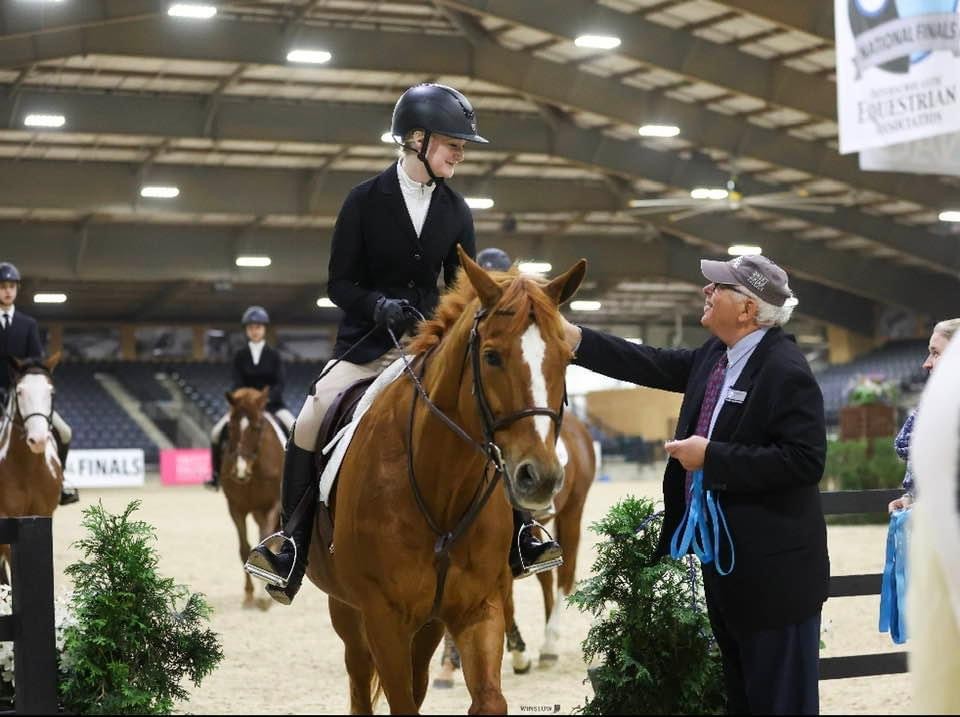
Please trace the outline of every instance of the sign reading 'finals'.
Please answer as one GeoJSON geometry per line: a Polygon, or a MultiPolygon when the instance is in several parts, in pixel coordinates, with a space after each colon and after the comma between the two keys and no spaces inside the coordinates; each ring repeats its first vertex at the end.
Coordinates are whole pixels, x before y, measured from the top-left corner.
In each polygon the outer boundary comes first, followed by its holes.
{"type": "Polygon", "coordinates": [[[960,17],[957,0],[835,0],[836,52],[840,149],[843,154],[960,131],[960,17]]]}
{"type": "Polygon", "coordinates": [[[145,470],[144,451],[140,449],[74,449],[68,454],[65,475],[68,484],[80,488],[142,486],[145,480],[145,470]]]}

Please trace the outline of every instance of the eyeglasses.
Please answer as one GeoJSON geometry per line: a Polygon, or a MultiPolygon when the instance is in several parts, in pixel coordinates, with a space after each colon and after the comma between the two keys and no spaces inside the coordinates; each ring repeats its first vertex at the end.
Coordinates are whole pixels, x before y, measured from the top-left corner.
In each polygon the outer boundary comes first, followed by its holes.
{"type": "Polygon", "coordinates": [[[713,282],[711,285],[713,287],[713,291],[721,290],[726,290],[734,292],[750,298],[746,293],[738,289],[736,285],[730,284],[713,282]]]}

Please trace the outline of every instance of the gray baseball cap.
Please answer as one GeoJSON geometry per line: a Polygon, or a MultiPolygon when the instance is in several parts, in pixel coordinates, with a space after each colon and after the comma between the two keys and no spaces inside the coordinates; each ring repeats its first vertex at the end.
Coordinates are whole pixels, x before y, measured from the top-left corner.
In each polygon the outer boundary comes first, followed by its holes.
{"type": "Polygon", "coordinates": [[[793,295],[790,289],[786,272],[769,259],[761,255],[738,256],[728,261],[701,259],[701,271],[704,277],[712,282],[739,285],[747,288],[767,303],[777,306],[783,306],[793,295]]]}

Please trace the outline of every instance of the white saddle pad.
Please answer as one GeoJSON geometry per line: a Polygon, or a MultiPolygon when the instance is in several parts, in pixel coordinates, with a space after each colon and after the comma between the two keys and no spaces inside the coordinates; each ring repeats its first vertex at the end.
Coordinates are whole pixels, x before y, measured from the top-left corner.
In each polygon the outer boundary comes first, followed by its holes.
{"type": "Polygon", "coordinates": [[[329,495],[341,464],[355,432],[361,420],[380,392],[402,374],[404,369],[404,361],[401,357],[387,367],[370,386],[360,399],[351,422],[342,428],[322,450],[323,455],[332,454],[320,478],[319,495],[324,504],[328,504],[329,495]]]}
{"type": "MultiPolygon", "coordinates": [[[[404,362],[402,356],[385,369],[370,386],[360,399],[351,422],[342,428],[322,450],[323,455],[332,453],[320,479],[319,488],[319,497],[324,504],[329,505],[329,495],[343,460],[358,426],[367,411],[384,388],[398,378],[404,371],[404,362]]],[[[565,467],[570,459],[562,437],[557,441],[556,452],[561,465],[565,467]]]]}

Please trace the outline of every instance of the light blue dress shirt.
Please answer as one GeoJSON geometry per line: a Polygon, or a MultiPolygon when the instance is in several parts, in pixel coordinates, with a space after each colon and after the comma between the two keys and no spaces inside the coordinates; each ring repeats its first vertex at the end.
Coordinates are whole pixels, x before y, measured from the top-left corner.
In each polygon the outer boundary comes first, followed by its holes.
{"type": "Polygon", "coordinates": [[[724,404],[729,391],[734,385],[740,376],[750,357],[769,329],[765,328],[760,328],[743,337],[732,347],[727,350],[728,365],[721,391],[712,415],[707,436],[709,438],[712,434],[713,429],[720,411],[724,404]]]}

